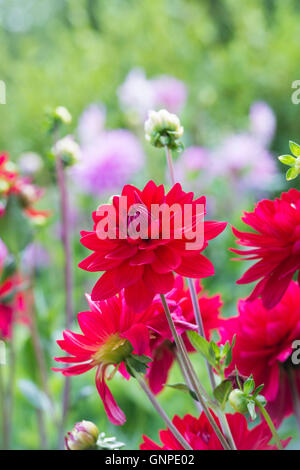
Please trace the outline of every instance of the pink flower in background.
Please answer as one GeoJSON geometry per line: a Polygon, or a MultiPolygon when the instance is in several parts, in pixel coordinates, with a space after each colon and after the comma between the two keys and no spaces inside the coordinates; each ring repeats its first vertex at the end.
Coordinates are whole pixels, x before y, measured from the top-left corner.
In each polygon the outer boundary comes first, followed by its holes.
{"type": "Polygon", "coordinates": [[[152,86],[153,92],[154,104],[154,108],[164,108],[173,113],[178,114],[181,110],[185,104],[187,96],[187,92],[186,87],[183,82],[171,76],[163,75],[156,78],[151,79],[150,82],[152,86]]]}
{"type": "Polygon", "coordinates": [[[253,136],[265,146],[269,146],[274,136],[276,128],[276,117],[271,107],[266,103],[262,101],[258,101],[253,103],[250,109],[250,131],[253,136]]]}
{"type": "Polygon", "coordinates": [[[134,68],[129,72],[122,85],[119,87],[117,92],[121,108],[127,113],[137,115],[142,120],[144,120],[149,110],[153,108],[154,96],[153,88],[149,80],[147,80],[144,70],[140,68],[134,68]]]}
{"type": "Polygon", "coordinates": [[[120,105],[124,112],[130,115],[136,115],[141,121],[146,118],[149,109],[155,109],[164,108],[173,113],[179,113],[185,104],[187,95],[186,87],[183,82],[171,76],[165,75],[154,77],[148,80],[143,69],[139,68],[133,68],[128,74],[125,80],[118,90],[118,94],[120,105]]]}
{"type": "Polygon", "coordinates": [[[120,190],[125,183],[131,179],[143,167],[145,159],[144,153],[139,141],[134,134],[127,130],[118,129],[103,132],[88,145],[82,147],[81,156],[81,161],[72,168],[71,174],[79,189],[88,193],[99,196],[120,190]]]}
{"type": "Polygon", "coordinates": [[[78,133],[80,144],[83,146],[88,145],[100,136],[104,130],[105,123],[106,119],[106,110],[103,105],[91,104],[85,109],[80,117],[78,127],[78,133]]]}
{"type": "Polygon", "coordinates": [[[48,266],[50,262],[50,257],[48,252],[40,243],[35,242],[28,245],[25,249],[22,255],[21,261],[24,271],[30,273],[36,269],[44,268],[48,266]]]}
{"type": "Polygon", "coordinates": [[[218,149],[213,152],[210,169],[213,174],[221,176],[227,174],[231,175],[232,179],[242,188],[249,188],[264,189],[273,182],[276,174],[276,163],[274,158],[271,154],[261,143],[261,142],[249,134],[243,133],[233,135],[227,138],[218,149]]]}

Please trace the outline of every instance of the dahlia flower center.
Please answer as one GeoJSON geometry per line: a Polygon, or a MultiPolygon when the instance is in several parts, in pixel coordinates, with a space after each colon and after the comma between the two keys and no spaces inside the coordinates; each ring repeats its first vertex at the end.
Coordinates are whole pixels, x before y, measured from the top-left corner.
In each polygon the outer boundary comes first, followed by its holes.
{"type": "Polygon", "coordinates": [[[120,337],[118,333],[117,333],[108,337],[104,344],[102,344],[98,351],[92,356],[96,364],[118,364],[125,360],[132,352],[133,348],[130,342],[126,339],[120,337]]]}

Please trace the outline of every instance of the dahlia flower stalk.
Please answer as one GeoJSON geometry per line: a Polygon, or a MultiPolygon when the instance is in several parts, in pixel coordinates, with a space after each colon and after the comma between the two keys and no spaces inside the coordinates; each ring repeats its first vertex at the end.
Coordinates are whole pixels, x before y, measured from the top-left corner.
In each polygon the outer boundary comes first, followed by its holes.
{"type": "MultiPolygon", "coordinates": [[[[277,450],[276,445],[271,445],[272,434],[269,428],[265,422],[261,423],[250,430],[249,431],[246,418],[240,414],[227,414],[226,416],[235,442],[238,450],[277,450]]],[[[198,419],[188,414],[181,418],[175,414],[173,419],[173,423],[190,444],[193,450],[223,450],[218,438],[203,412],[198,419]]],[[[182,450],[182,447],[169,429],[160,431],[160,439],[162,444],[158,445],[145,435],[143,437],[143,442],[140,446],[140,450],[182,450]]],[[[290,439],[283,441],[283,446],[286,447],[290,439]]],[[[215,417],[216,422],[220,425],[218,418],[215,417]]]]}
{"type": "Polygon", "coordinates": [[[204,222],[203,235],[204,239],[198,250],[188,250],[185,243],[194,241],[186,238],[185,233],[190,230],[196,225],[203,222],[193,216],[191,226],[181,228],[179,233],[174,230],[174,215],[168,216],[171,221],[170,234],[166,239],[162,235],[162,224],[159,218],[153,222],[151,218],[151,206],[155,204],[161,207],[170,207],[175,204],[184,211],[184,205],[189,204],[195,213],[197,204],[205,205],[205,197],[193,200],[193,193],[185,193],[178,183],[166,194],[163,185],[158,186],[151,180],[142,191],[133,186],[127,185],[123,188],[122,197],[127,197],[127,204],[120,218],[118,214],[121,197],[117,196],[113,197],[113,209],[117,212],[116,231],[118,238],[114,239],[99,239],[96,228],[103,218],[102,211],[108,206],[100,206],[97,211],[93,213],[94,229],[90,232],[82,232],[81,244],[94,252],[79,264],[81,268],[92,272],[105,271],[94,287],[91,294],[92,300],[104,300],[110,298],[124,288],[126,302],[138,313],[150,306],[155,295],[168,293],[174,287],[174,277],[173,272],[184,276],[202,278],[214,274],[213,264],[201,253],[207,247],[208,242],[224,230],[226,223],[212,222],[204,222]],[[131,206],[139,204],[139,215],[144,213],[144,220],[146,224],[146,232],[138,238],[134,239],[127,233],[120,234],[124,223],[130,225],[135,217],[130,214],[131,206]],[[151,239],[149,232],[156,222],[159,235],[157,239],[151,239]]]}
{"type": "Polygon", "coordinates": [[[300,270],[300,243],[299,239],[300,229],[300,191],[291,188],[287,193],[282,193],[280,197],[273,200],[263,200],[258,203],[253,212],[246,212],[242,220],[256,232],[241,231],[233,228],[234,235],[238,238],[237,244],[249,248],[245,250],[231,249],[234,253],[241,255],[241,259],[252,260],[256,261],[236,283],[245,284],[258,281],[248,300],[253,300],[261,296],[264,307],[270,309],[276,306],[282,298],[294,276],[300,270]]]}
{"type": "Polygon", "coordinates": [[[257,299],[252,302],[240,300],[238,304],[239,315],[224,321],[220,329],[222,342],[229,341],[236,335],[236,341],[234,349],[232,362],[227,371],[227,375],[237,367],[240,374],[248,376],[252,373],[256,385],[265,384],[261,393],[265,396],[268,402],[266,409],[270,414],[275,423],[279,425],[283,418],[296,411],[294,400],[299,402],[300,384],[300,371],[293,362],[293,342],[300,339],[300,288],[296,282],[292,281],[283,297],[277,305],[271,309],[266,309],[263,304],[262,299],[257,299]],[[296,386],[296,397],[291,389],[289,379],[292,375],[296,386]]]}
{"type": "MultiPolygon", "coordinates": [[[[160,392],[167,381],[169,371],[173,363],[176,356],[172,336],[166,320],[161,302],[157,297],[150,308],[156,312],[156,318],[161,324],[165,323],[164,329],[167,333],[157,335],[154,327],[151,336],[150,347],[153,360],[150,365],[147,375],[151,390],[156,394],[160,392]]],[[[178,331],[180,325],[182,329],[182,338],[186,346],[188,352],[195,352],[185,332],[190,329],[197,330],[190,292],[184,283],[184,279],[180,276],[176,276],[174,287],[166,296],[167,302],[178,331]]],[[[196,288],[199,305],[202,315],[206,337],[210,339],[212,331],[220,327],[223,321],[220,317],[220,310],[222,303],[219,295],[209,297],[198,280],[196,283],[196,288]]]]}

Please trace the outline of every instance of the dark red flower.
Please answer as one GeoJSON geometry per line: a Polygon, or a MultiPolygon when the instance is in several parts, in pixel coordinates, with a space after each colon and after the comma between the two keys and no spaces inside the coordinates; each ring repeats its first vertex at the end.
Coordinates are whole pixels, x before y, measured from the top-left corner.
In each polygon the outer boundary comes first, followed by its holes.
{"type": "Polygon", "coordinates": [[[251,300],[261,296],[265,308],[272,308],[279,302],[289,285],[294,275],[300,268],[300,192],[295,189],[291,189],[273,201],[267,200],[260,201],[253,212],[245,214],[242,220],[256,231],[257,233],[243,232],[233,228],[233,232],[238,238],[237,244],[252,248],[248,250],[231,249],[236,253],[245,257],[249,260],[258,260],[253,266],[249,268],[237,283],[244,284],[260,280],[257,284],[249,298],[251,300]]]}
{"type": "MultiPolygon", "coordinates": [[[[268,444],[272,438],[272,434],[267,424],[263,422],[250,430],[248,429],[247,420],[242,414],[228,414],[226,415],[237,449],[240,450],[276,450],[277,446],[268,444]]],[[[183,419],[175,415],[173,419],[174,424],[194,450],[223,450],[219,440],[203,412],[200,417],[196,418],[190,415],[185,415],[183,419]]],[[[161,430],[159,434],[162,445],[158,445],[145,435],[143,437],[144,441],[140,446],[140,450],[183,450],[183,448],[173,435],[169,429],[165,430],[161,430]]],[[[284,447],[288,444],[289,439],[283,442],[284,447]]],[[[215,417],[219,427],[219,420],[215,417]]]]}
{"type": "Polygon", "coordinates": [[[163,186],[158,186],[151,180],[142,191],[130,185],[123,187],[122,196],[127,198],[127,203],[123,213],[119,217],[120,196],[114,196],[113,205],[117,212],[116,223],[116,239],[100,239],[97,235],[97,227],[104,217],[98,211],[93,213],[94,227],[93,232],[82,232],[81,243],[94,252],[79,264],[81,268],[91,272],[105,271],[94,287],[91,295],[93,300],[103,300],[113,296],[124,288],[126,301],[136,312],[140,312],[148,307],[156,294],[166,294],[174,287],[174,277],[173,272],[191,278],[201,278],[214,274],[214,268],[210,261],[200,253],[207,247],[209,239],[214,238],[225,229],[226,223],[210,222],[204,222],[204,238],[196,249],[187,249],[187,243],[191,243],[196,240],[188,239],[187,233],[191,234],[203,221],[204,213],[196,216],[196,206],[205,205],[205,197],[193,201],[193,193],[185,193],[181,188],[180,184],[176,184],[166,195],[163,186]],[[170,229],[170,234],[166,237],[162,235],[162,224],[161,217],[153,219],[152,209],[154,205],[171,208],[175,204],[180,208],[181,216],[184,212],[184,206],[189,205],[192,209],[193,214],[190,225],[184,225],[181,219],[181,227],[177,227],[175,214],[169,215],[170,229]],[[130,227],[135,221],[137,216],[143,217],[146,227],[138,238],[133,238],[128,231],[123,232],[124,223],[130,227]],[[151,238],[150,232],[154,226],[158,231],[158,238],[151,238]],[[133,214],[131,210],[134,205],[140,207],[133,214]]]}
{"type": "MultiPolygon", "coordinates": [[[[174,347],[161,302],[158,298],[158,302],[154,302],[151,308],[161,312],[161,321],[165,323],[165,331],[168,331],[163,335],[159,335],[152,332],[150,345],[152,353],[153,361],[150,365],[148,376],[150,389],[156,394],[160,392],[167,381],[169,371],[175,358],[174,347]]],[[[178,333],[182,332],[182,336],[188,351],[192,352],[194,350],[186,335],[185,331],[191,329],[197,330],[192,302],[188,288],[185,286],[184,279],[180,276],[176,276],[174,287],[166,296],[169,307],[172,314],[177,320],[179,326],[181,317],[186,323],[181,323],[183,329],[178,333]]],[[[223,321],[220,317],[220,309],[223,304],[219,295],[209,297],[201,285],[200,281],[196,281],[196,289],[198,296],[198,301],[203,321],[206,337],[210,340],[212,330],[219,328],[223,321]]]]}
{"type": "Polygon", "coordinates": [[[300,394],[300,369],[293,368],[292,362],[289,361],[293,352],[293,340],[300,340],[300,288],[296,282],[292,281],[281,301],[272,309],[265,309],[260,298],[252,302],[241,300],[238,304],[239,316],[224,321],[221,330],[222,343],[227,340],[231,341],[236,333],[236,341],[233,351],[233,360],[227,372],[232,372],[237,365],[238,372],[248,377],[253,373],[256,385],[265,384],[262,392],[268,401],[268,409],[273,419],[279,424],[283,417],[291,413],[293,409],[291,393],[289,387],[287,371],[295,373],[298,389],[300,394]]]}
{"type": "MultiPolygon", "coordinates": [[[[24,280],[16,273],[0,281],[0,339],[9,340],[12,335],[13,323],[16,321],[28,324],[29,323],[29,319],[26,313],[25,299],[23,290],[24,284],[24,280]]],[[[4,264],[7,257],[7,253],[6,248],[1,239],[0,240],[0,280],[3,274],[4,264]]]]}

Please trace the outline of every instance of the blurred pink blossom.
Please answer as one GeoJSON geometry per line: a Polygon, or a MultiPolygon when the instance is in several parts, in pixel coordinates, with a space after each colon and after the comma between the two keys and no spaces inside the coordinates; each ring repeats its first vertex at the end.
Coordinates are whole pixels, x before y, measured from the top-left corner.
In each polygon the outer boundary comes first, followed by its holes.
{"type": "Polygon", "coordinates": [[[179,113],[185,104],[187,93],[186,88],[183,82],[171,76],[165,75],[154,77],[148,80],[143,69],[139,68],[133,68],[128,74],[123,83],[119,88],[117,93],[119,98],[120,105],[124,112],[130,115],[135,115],[141,120],[145,119],[149,110],[154,109],[164,108],[173,113],[179,113]]]}
{"type": "Polygon", "coordinates": [[[276,128],[276,117],[271,107],[266,103],[262,101],[258,101],[253,103],[250,109],[250,131],[253,136],[262,143],[262,145],[269,146],[274,136],[276,128]]]}

